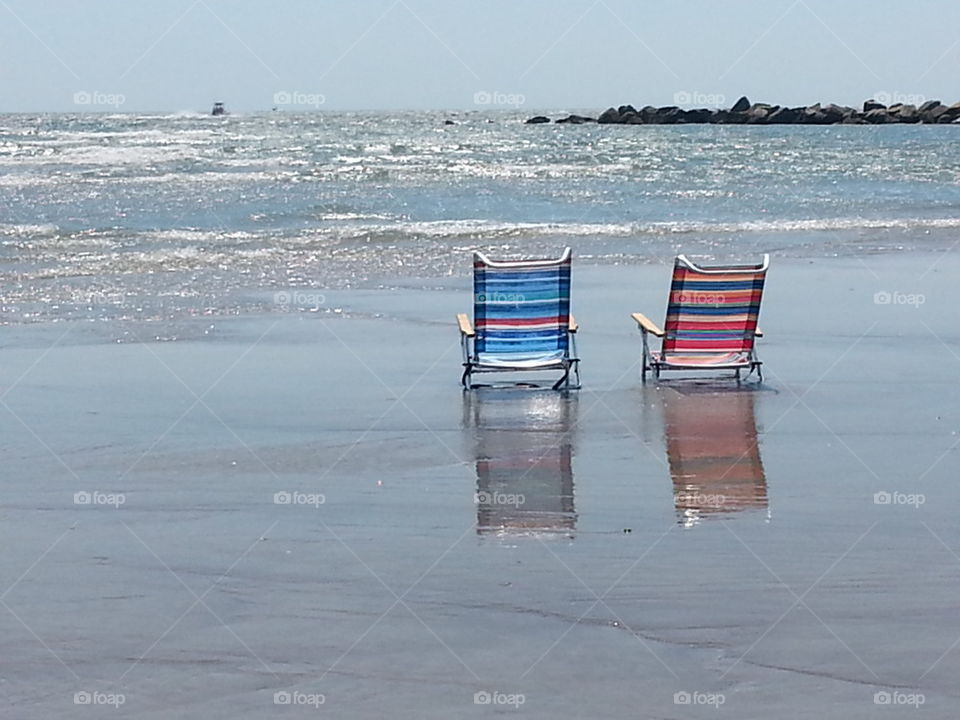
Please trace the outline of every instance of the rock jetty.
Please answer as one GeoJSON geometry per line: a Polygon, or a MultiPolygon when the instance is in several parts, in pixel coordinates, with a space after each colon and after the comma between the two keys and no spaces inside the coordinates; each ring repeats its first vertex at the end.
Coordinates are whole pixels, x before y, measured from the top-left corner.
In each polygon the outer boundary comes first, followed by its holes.
{"type": "MultiPolygon", "coordinates": [[[[771,125],[788,124],[811,125],[864,124],[960,124],[960,102],[948,106],[937,100],[928,101],[919,106],[899,103],[887,106],[872,99],[865,101],[860,109],[835,104],[788,107],[763,103],[751,103],[747,97],[742,97],[729,109],[683,109],[677,106],[656,107],[648,106],[637,109],[632,105],[610,107],[597,117],[571,115],[555,120],[559,124],[581,124],[588,123],[645,125],[716,124],[745,125],[771,125]]],[[[528,119],[525,124],[545,124],[553,121],[545,115],[528,119]]]]}

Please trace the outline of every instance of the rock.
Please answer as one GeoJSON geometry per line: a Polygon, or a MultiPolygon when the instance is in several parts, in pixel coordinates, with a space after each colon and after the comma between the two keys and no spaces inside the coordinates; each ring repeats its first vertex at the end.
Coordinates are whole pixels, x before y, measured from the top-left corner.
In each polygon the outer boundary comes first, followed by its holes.
{"type": "Polygon", "coordinates": [[[801,123],[809,125],[824,125],[831,124],[831,116],[825,112],[819,103],[805,108],[804,107],[801,116],[801,123]]]}
{"type": "Polygon", "coordinates": [[[902,123],[910,123],[908,124],[919,123],[921,120],[920,115],[915,105],[903,105],[900,109],[898,115],[899,121],[902,123]]]}
{"type": "Polygon", "coordinates": [[[714,111],[704,108],[699,108],[686,111],[683,115],[683,121],[690,124],[704,124],[711,123],[713,120],[714,111]]]}
{"type": "Polygon", "coordinates": [[[880,103],[873,99],[871,99],[864,102],[863,107],[863,112],[868,113],[874,110],[885,110],[886,106],[880,103]]]}
{"type": "Polygon", "coordinates": [[[866,112],[864,115],[864,119],[867,123],[874,124],[886,124],[893,121],[888,112],[885,108],[877,108],[866,112]]]}
{"type": "Polygon", "coordinates": [[[848,107],[831,104],[823,108],[823,112],[827,117],[829,124],[837,124],[842,123],[845,118],[855,113],[854,109],[848,107]]]}
{"type": "Polygon", "coordinates": [[[573,114],[565,118],[559,119],[555,123],[562,124],[568,123],[571,124],[581,124],[598,122],[595,118],[573,114]]]}
{"type": "Polygon", "coordinates": [[[631,105],[623,105],[618,108],[618,112],[621,117],[630,114],[637,114],[637,110],[631,105]]]}
{"type": "Polygon", "coordinates": [[[617,124],[621,122],[620,118],[620,114],[616,108],[610,107],[600,115],[597,122],[601,124],[617,124]]]}
{"type": "Polygon", "coordinates": [[[734,111],[724,111],[721,122],[725,124],[733,124],[738,125],[747,123],[749,118],[747,112],[739,111],[734,111]]]}
{"type": "Polygon", "coordinates": [[[751,108],[751,104],[748,98],[744,96],[739,99],[733,106],[731,109],[732,112],[740,112],[742,113],[747,111],[751,108]]]}
{"type": "Polygon", "coordinates": [[[444,125],[456,125],[456,123],[452,120],[448,119],[444,121],[444,125]]]}
{"type": "Polygon", "coordinates": [[[919,112],[922,114],[927,113],[943,105],[939,100],[932,100],[924,103],[919,107],[919,112]]]}
{"type": "Polygon", "coordinates": [[[947,108],[945,113],[941,115],[938,121],[939,123],[951,122],[960,117],[960,102],[947,108]]]}
{"type": "Polygon", "coordinates": [[[779,109],[770,106],[766,104],[755,104],[746,112],[748,124],[765,124],[768,116],[779,109]]]}
{"type": "Polygon", "coordinates": [[[866,124],[866,120],[860,115],[855,113],[856,114],[849,115],[844,118],[841,124],[848,125],[861,125],[866,124]]]}
{"type": "MultiPolygon", "coordinates": [[[[543,116],[536,116],[527,120],[524,124],[545,124],[551,122],[550,118],[543,116]]],[[[448,121],[449,124],[454,124],[450,121],[448,121]]]]}
{"type": "Polygon", "coordinates": [[[940,118],[948,114],[949,110],[946,106],[940,104],[924,112],[921,109],[922,121],[926,123],[935,123],[939,122],[940,118]]]}
{"type": "Polygon", "coordinates": [[[667,107],[658,108],[656,111],[654,122],[661,124],[678,124],[683,119],[684,111],[676,106],[665,106],[667,107]]]}
{"type": "Polygon", "coordinates": [[[647,105],[641,109],[639,114],[645,123],[652,123],[656,122],[657,112],[657,108],[647,105]]]}
{"type": "Polygon", "coordinates": [[[790,108],[782,107],[768,115],[767,120],[767,124],[795,124],[800,122],[803,115],[803,108],[790,108]]]}
{"type": "Polygon", "coordinates": [[[640,125],[645,124],[643,117],[638,113],[629,113],[625,116],[625,123],[633,125],[640,125]]]}

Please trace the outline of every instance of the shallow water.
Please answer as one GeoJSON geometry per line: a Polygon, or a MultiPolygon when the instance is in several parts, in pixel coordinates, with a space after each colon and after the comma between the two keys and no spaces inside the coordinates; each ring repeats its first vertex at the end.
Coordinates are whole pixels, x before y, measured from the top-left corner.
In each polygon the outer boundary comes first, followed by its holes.
{"type": "Polygon", "coordinates": [[[471,251],[479,246],[503,253],[552,253],[569,243],[582,263],[658,263],[681,249],[691,254],[744,256],[772,250],[780,257],[819,257],[905,249],[950,248],[960,221],[960,158],[955,127],[717,127],[523,126],[524,115],[494,112],[453,114],[456,125],[446,126],[438,113],[276,113],[213,118],[196,115],[0,115],[0,321],[11,323],[54,318],[156,318],[289,310],[273,294],[294,288],[329,289],[394,283],[400,277],[463,276],[471,251]]]}
{"type": "Polygon", "coordinates": [[[0,643],[0,697],[9,715],[23,719],[79,716],[75,692],[123,694],[125,706],[100,713],[136,718],[316,716],[316,707],[278,708],[276,692],[324,702],[318,711],[337,717],[487,717],[493,709],[533,717],[874,717],[913,713],[913,706],[880,707],[876,693],[922,696],[925,717],[953,718],[958,698],[958,553],[956,459],[960,428],[954,255],[777,262],[768,279],[763,315],[765,383],[761,388],[714,381],[642,387],[637,364],[640,344],[629,311],[662,312],[669,280],[668,267],[574,267],[574,308],[581,326],[584,389],[578,393],[461,392],[455,312],[469,309],[469,279],[449,279],[450,288],[331,291],[343,313],[205,320],[184,318],[170,328],[182,340],[158,344],[139,323],[37,323],[6,328],[0,368],[0,449],[4,469],[0,507],[0,643]],[[879,304],[875,293],[923,292],[923,304],[879,304]],[[904,364],[905,348],[930,361],[921,368],[904,364]],[[486,692],[519,705],[480,706],[486,692]],[[77,492],[93,494],[95,502],[77,504],[77,492]]]}

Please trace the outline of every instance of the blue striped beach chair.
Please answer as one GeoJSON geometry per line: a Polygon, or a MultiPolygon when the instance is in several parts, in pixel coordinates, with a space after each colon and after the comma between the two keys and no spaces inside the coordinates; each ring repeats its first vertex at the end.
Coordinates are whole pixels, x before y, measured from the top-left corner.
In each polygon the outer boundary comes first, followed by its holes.
{"type": "Polygon", "coordinates": [[[578,327],[570,311],[571,250],[567,248],[558,260],[493,261],[478,251],[474,258],[474,327],[465,313],[457,316],[461,337],[464,370],[461,381],[465,388],[472,388],[472,374],[526,371],[562,371],[562,376],[552,385],[553,389],[580,387],[579,360],[576,355],[575,337],[578,327]]]}
{"type": "Polygon", "coordinates": [[[652,370],[658,379],[663,370],[711,370],[732,369],[739,381],[742,370],[756,371],[762,381],[761,362],[756,354],[755,339],[763,336],[757,324],[769,259],[767,254],[759,265],[697,266],[681,254],[676,258],[667,309],[665,329],[661,329],[640,312],[631,314],[642,334],[643,346],[642,376],[645,382],[647,372],[652,370]],[[661,351],[650,351],[648,338],[651,334],[662,339],[661,351]]]}

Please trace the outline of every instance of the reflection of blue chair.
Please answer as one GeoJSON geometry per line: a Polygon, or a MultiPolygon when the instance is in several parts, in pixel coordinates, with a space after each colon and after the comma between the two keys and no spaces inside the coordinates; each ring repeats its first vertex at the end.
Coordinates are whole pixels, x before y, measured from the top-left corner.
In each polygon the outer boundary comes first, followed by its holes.
{"type": "Polygon", "coordinates": [[[572,537],[576,523],[572,461],[572,439],[578,395],[545,391],[533,392],[496,391],[491,393],[480,391],[464,395],[464,426],[475,434],[475,457],[477,481],[477,533],[482,535],[560,534],[572,537]]]}
{"type": "Polygon", "coordinates": [[[471,389],[471,373],[560,370],[564,373],[552,388],[571,387],[570,372],[575,376],[574,388],[580,388],[579,369],[575,346],[576,323],[570,312],[571,250],[567,248],[560,259],[552,260],[493,261],[478,252],[474,261],[474,328],[466,314],[457,315],[463,351],[463,386],[471,389]]]}

